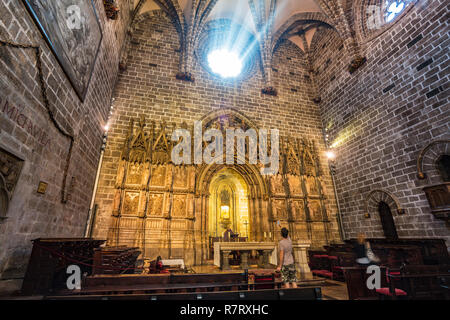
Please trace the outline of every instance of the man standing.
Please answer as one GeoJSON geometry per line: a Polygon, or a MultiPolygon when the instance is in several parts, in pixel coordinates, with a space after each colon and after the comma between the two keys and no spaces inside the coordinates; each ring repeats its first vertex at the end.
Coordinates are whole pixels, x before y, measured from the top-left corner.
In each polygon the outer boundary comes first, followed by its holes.
{"type": "Polygon", "coordinates": [[[297,288],[297,282],[296,271],[293,254],[292,253],[292,242],[288,235],[288,230],[285,228],[281,228],[281,234],[283,239],[279,243],[279,261],[277,269],[278,272],[281,271],[283,281],[285,288],[290,288],[292,283],[292,288],[297,288]]]}

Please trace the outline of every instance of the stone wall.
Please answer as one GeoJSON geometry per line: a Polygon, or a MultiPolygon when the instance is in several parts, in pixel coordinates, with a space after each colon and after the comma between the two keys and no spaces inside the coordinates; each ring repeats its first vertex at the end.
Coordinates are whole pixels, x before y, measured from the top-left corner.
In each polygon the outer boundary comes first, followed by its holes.
{"type": "Polygon", "coordinates": [[[22,168],[11,172],[18,173],[19,177],[6,214],[0,221],[0,280],[0,288],[13,289],[18,282],[13,283],[7,279],[20,279],[24,274],[32,247],[31,240],[41,237],[83,237],[102,143],[103,127],[108,115],[113,88],[118,74],[118,58],[130,17],[130,1],[121,1],[121,17],[115,21],[106,19],[102,0],[94,1],[102,32],[103,38],[84,103],[80,100],[21,0],[0,0],[0,40],[26,46],[39,46],[41,53],[38,58],[34,49],[0,45],[0,145],[2,162],[5,158],[5,150],[22,161],[22,168]],[[42,66],[42,76],[49,103],[47,107],[43,98],[38,65],[39,60],[42,66]],[[64,176],[71,140],[73,136],[73,147],[66,180],[64,176]],[[45,194],[37,193],[39,182],[48,183],[45,194]],[[49,115],[53,114],[54,122],[49,115]]]}
{"type": "MultiPolygon", "coordinates": [[[[178,70],[179,58],[179,40],[176,30],[168,19],[159,10],[140,16],[130,41],[127,69],[120,75],[115,93],[114,112],[111,123],[96,199],[99,209],[95,220],[94,237],[106,238],[111,227],[116,180],[119,168],[121,151],[126,139],[130,120],[138,120],[141,115],[145,116],[146,132],[150,133],[152,121],[156,121],[158,129],[161,121],[178,126],[185,122],[190,126],[197,120],[214,111],[230,109],[236,110],[255,123],[258,128],[279,129],[281,136],[295,138],[305,138],[316,143],[320,165],[323,171],[323,181],[326,192],[327,211],[331,222],[331,241],[339,238],[336,220],[336,210],[331,179],[324,153],[324,144],[319,109],[312,101],[313,95],[306,69],[306,60],[301,50],[289,41],[282,43],[274,54],[273,69],[274,82],[278,92],[278,96],[265,95],[260,92],[264,85],[258,59],[254,62],[258,66],[253,74],[245,75],[240,80],[233,82],[223,80],[213,75],[197,62],[194,71],[195,82],[188,82],[175,79],[178,70]]],[[[319,239],[323,245],[325,240],[322,234],[319,239]]]]}
{"type": "MultiPolygon", "coordinates": [[[[448,2],[440,0],[434,1],[419,1],[390,25],[368,38],[356,34],[365,40],[361,45],[361,54],[367,58],[367,63],[350,75],[342,55],[345,51],[336,32],[332,31],[323,32],[314,39],[314,64],[322,98],[321,113],[337,155],[337,187],[347,237],[355,237],[359,231],[371,237],[384,237],[379,217],[376,213],[365,218],[365,202],[370,192],[378,188],[391,195],[406,212],[402,216],[392,210],[398,234],[402,238],[414,238],[421,237],[450,239],[449,227],[441,220],[434,218],[422,188],[434,181],[420,180],[417,175],[416,162],[420,151],[433,141],[450,138],[449,128],[450,120],[448,86],[449,75],[448,28],[448,2]]],[[[450,152],[447,142],[447,148],[443,145],[428,156],[436,158],[441,153],[450,152]]]]}

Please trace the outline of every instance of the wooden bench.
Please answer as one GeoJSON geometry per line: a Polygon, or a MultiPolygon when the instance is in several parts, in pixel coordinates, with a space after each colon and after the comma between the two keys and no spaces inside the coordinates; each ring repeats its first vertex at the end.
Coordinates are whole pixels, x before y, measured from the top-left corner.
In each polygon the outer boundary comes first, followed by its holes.
{"type": "Polygon", "coordinates": [[[396,300],[397,297],[395,289],[400,289],[406,293],[406,299],[422,299],[431,300],[450,299],[450,291],[446,285],[450,280],[450,265],[420,265],[416,266],[405,266],[401,268],[399,274],[389,274],[389,293],[382,294],[383,297],[387,296],[396,300]]]}
{"type": "Polygon", "coordinates": [[[136,261],[141,252],[140,252],[138,248],[131,248],[124,246],[118,247],[108,247],[96,248],[94,251],[94,263],[92,274],[124,274],[135,273],[136,261]]]}
{"type": "Polygon", "coordinates": [[[92,270],[93,258],[94,250],[107,241],[105,240],[96,240],[89,238],[40,238],[32,240],[33,246],[26,272],[22,286],[21,293],[25,295],[44,294],[65,287],[67,278],[66,268],[70,265],[78,265],[83,273],[91,274],[92,270]]]}
{"type": "MultiPolygon", "coordinates": [[[[374,290],[369,289],[366,284],[368,277],[372,275],[367,273],[367,267],[357,266],[359,267],[344,267],[343,270],[348,292],[348,296],[350,300],[374,299],[375,300],[379,298],[378,293],[374,290]]],[[[382,266],[380,272],[381,280],[381,287],[388,287],[386,276],[386,268],[382,266]]]]}

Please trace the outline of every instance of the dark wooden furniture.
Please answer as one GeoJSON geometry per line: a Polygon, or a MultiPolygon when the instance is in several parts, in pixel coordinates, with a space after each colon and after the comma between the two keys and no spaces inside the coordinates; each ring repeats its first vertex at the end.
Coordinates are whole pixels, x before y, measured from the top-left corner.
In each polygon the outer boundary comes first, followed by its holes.
{"type": "Polygon", "coordinates": [[[245,290],[229,291],[209,292],[175,293],[153,294],[119,294],[107,295],[103,294],[99,295],[91,295],[85,296],[81,295],[63,296],[48,296],[44,298],[47,300],[148,300],[153,301],[176,300],[186,300],[190,301],[195,300],[232,300],[236,301],[267,300],[321,300],[322,296],[320,287],[301,287],[303,288],[279,289],[272,289],[252,291],[245,290]]]}
{"type": "Polygon", "coordinates": [[[391,298],[396,299],[395,288],[398,288],[406,292],[406,299],[435,300],[450,300],[450,291],[447,285],[450,280],[450,265],[421,265],[419,266],[405,266],[401,268],[399,274],[389,274],[389,292],[388,296],[391,298]]]}
{"type": "Polygon", "coordinates": [[[273,270],[254,270],[250,269],[248,272],[248,282],[253,285],[249,287],[254,290],[267,289],[274,289],[274,283],[277,288],[281,283],[281,277],[280,279],[281,274],[277,273],[273,270]]]}
{"type": "MultiPolygon", "coordinates": [[[[356,267],[344,267],[343,271],[347,286],[348,296],[350,300],[373,299],[378,299],[378,293],[374,290],[370,290],[366,285],[368,277],[372,275],[367,273],[367,267],[358,266],[356,267]]],[[[381,287],[389,287],[386,279],[386,268],[382,266],[380,271],[381,279],[381,287]]]]}
{"type": "Polygon", "coordinates": [[[92,274],[124,274],[135,273],[136,260],[141,253],[138,248],[130,248],[123,246],[118,247],[106,247],[98,248],[94,250],[94,264],[92,274]]]}
{"type": "MultiPolygon", "coordinates": [[[[392,268],[398,268],[404,265],[423,265],[450,264],[448,250],[444,239],[379,239],[375,238],[373,239],[368,239],[371,245],[372,250],[381,260],[380,264],[388,266],[392,268]]],[[[332,273],[335,278],[334,270],[340,269],[335,267],[356,266],[356,256],[354,250],[356,239],[350,240],[346,240],[344,244],[335,244],[324,247],[325,251],[309,251],[309,265],[311,270],[324,270],[332,273]]]]}
{"type": "Polygon", "coordinates": [[[438,219],[442,219],[449,222],[450,212],[450,181],[442,184],[430,186],[423,188],[430,206],[432,214],[438,219]]]}
{"type": "Polygon", "coordinates": [[[27,269],[22,286],[21,293],[25,295],[41,294],[55,291],[66,286],[67,276],[66,270],[69,265],[78,265],[83,273],[91,274],[92,268],[94,250],[107,241],[105,240],[96,240],[89,238],[40,238],[32,240],[33,246],[27,269]]]}

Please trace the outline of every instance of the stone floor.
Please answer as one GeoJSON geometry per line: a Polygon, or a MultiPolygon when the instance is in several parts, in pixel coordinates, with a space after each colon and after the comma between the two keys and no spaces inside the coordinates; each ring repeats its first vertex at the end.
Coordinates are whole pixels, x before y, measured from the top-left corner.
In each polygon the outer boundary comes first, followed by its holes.
{"type": "Polygon", "coordinates": [[[346,284],[342,282],[326,279],[326,285],[322,286],[321,285],[322,296],[323,300],[347,300],[349,299],[346,284]]]}

